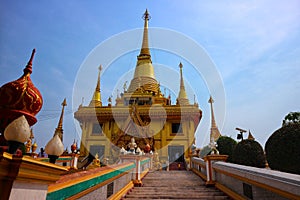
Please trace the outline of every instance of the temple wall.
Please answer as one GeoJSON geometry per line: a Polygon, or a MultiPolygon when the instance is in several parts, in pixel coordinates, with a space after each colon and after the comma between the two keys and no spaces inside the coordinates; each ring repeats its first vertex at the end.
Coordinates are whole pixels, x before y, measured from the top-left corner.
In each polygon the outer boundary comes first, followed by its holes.
{"type": "Polygon", "coordinates": [[[24,199],[30,199],[34,200],[41,199],[46,199],[48,185],[44,184],[36,183],[25,182],[16,180],[17,181],[14,181],[11,191],[9,199],[11,200],[24,199]]]}

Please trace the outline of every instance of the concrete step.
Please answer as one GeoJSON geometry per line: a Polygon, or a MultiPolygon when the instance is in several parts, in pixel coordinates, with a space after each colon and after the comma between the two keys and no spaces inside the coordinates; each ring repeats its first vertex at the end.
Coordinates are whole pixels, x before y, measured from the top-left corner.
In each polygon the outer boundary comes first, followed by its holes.
{"type": "Polygon", "coordinates": [[[213,187],[206,187],[204,181],[199,177],[190,171],[156,171],[147,174],[143,180],[143,186],[134,188],[123,198],[127,200],[144,199],[191,199],[231,199],[220,191],[213,187]]]}

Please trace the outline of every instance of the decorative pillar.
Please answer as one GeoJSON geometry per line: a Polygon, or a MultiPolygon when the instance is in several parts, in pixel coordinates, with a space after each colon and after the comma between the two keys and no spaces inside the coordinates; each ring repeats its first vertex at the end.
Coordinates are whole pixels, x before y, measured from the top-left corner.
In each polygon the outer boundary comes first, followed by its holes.
{"type": "Polygon", "coordinates": [[[141,175],[141,156],[137,156],[139,157],[136,157],[136,173],[135,171],[136,177],[134,181],[133,179],[134,186],[140,187],[142,186],[141,175]]]}
{"type": "Polygon", "coordinates": [[[72,153],[71,156],[72,158],[70,162],[70,168],[73,169],[77,169],[77,165],[79,156],[80,155],[76,153],[72,153]]]}
{"type": "Polygon", "coordinates": [[[134,185],[134,186],[139,187],[143,186],[142,185],[141,176],[142,171],[141,173],[141,160],[146,157],[138,155],[120,155],[121,162],[123,163],[127,161],[128,162],[134,162],[135,164],[135,168],[134,173],[135,173],[133,181],[134,185]]]}
{"type": "Polygon", "coordinates": [[[212,163],[213,163],[217,161],[226,161],[228,157],[228,155],[208,155],[203,158],[206,163],[206,167],[207,179],[205,184],[207,185],[205,186],[213,186],[215,183],[214,170],[213,172],[212,163]]]}

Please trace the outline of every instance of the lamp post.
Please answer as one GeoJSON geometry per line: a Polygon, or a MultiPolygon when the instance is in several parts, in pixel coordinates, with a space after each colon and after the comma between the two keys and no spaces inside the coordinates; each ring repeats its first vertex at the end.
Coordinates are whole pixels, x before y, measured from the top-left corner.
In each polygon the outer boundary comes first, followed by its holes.
{"type": "Polygon", "coordinates": [[[240,132],[237,136],[237,139],[239,139],[243,140],[243,133],[248,132],[245,130],[240,128],[236,128],[236,130],[240,132]]]}

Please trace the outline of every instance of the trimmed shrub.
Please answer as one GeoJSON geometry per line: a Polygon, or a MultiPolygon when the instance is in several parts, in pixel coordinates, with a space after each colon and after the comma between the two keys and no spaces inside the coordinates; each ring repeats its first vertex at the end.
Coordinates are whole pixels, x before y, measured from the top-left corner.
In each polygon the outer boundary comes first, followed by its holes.
{"type": "Polygon", "coordinates": [[[300,174],[300,147],[299,149],[300,141],[300,123],[290,123],[277,130],[270,136],[265,145],[266,157],[268,164],[271,169],[282,171],[290,173],[300,174]]]}
{"type": "Polygon", "coordinates": [[[245,139],[247,140],[243,140],[237,144],[234,150],[232,157],[232,162],[238,164],[255,167],[264,168],[266,163],[266,161],[263,149],[261,145],[257,142],[253,140],[245,139]]]}
{"type": "Polygon", "coordinates": [[[237,142],[235,140],[230,137],[226,136],[220,136],[217,141],[217,148],[219,152],[220,155],[228,155],[228,156],[227,162],[232,162],[232,156],[235,146],[236,148],[237,142]]]}

